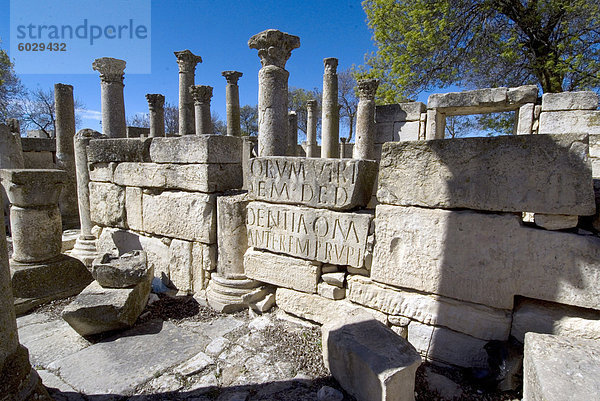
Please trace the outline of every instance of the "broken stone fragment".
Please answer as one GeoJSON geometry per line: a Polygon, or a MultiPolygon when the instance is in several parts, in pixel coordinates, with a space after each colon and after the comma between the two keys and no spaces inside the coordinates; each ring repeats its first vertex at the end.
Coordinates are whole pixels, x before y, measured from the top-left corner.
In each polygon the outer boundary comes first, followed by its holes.
{"type": "Polygon", "coordinates": [[[94,260],[92,264],[92,274],[94,278],[102,287],[109,288],[127,288],[132,287],[144,280],[148,272],[148,268],[146,252],[142,250],[135,250],[119,256],[112,253],[106,253],[94,260]]]}

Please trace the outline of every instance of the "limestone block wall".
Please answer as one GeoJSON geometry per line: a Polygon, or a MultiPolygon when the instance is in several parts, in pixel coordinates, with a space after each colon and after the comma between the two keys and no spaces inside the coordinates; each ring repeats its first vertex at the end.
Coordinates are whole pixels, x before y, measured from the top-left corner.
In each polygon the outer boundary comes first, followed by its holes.
{"type": "Polygon", "coordinates": [[[56,149],[56,138],[45,138],[23,137],[21,140],[24,163],[24,168],[29,169],[55,169],[56,167],[55,161],[56,149]]]}
{"type": "Polygon", "coordinates": [[[89,162],[91,218],[98,227],[98,248],[101,253],[116,248],[122,253],[141,248],[147,252],[149,263],[154,266],[155,274],[184,292],[193,293],[205,288],[211,272],[216,268],[216,198],[220,193],[242,187],[242,139],[230,136],[206,135],[167,138],[125,139],[106,139],[92,140],[87,149],[89,162]]]}

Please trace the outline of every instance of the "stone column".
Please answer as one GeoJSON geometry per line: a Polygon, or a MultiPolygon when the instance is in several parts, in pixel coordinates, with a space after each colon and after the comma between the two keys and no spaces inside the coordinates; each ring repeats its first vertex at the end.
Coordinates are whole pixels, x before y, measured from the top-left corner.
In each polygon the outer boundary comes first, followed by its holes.
{"type": "Polygon", "coordinates": [[[124,86],[123,82],[124,76],[124,70],[126,66],[126,61],[107,57],[103,57],[95,60],[92,64],[93,69],[100,72],[101,86],[102,131],[105,136],[113,138],[126,138],[126,124],[123,91],[124,86]]]}
{"type": "Polygon", "coordinates": [[[248,42],[249,47],[258,51],[262,66],[259,76],[258,120],[259,156],[286,156],[287,144],[288,123],[287,119],[288,103],[288,82],[289,72],[285,70],[285,65],[290,56],[292,51],[300,46],[300,38],[274,29],[269,29],[251,37],[248,42]]]}
{"type": "Polygon", "coordinates": [[[90,214],[89,185],[90,180],[89,176],[87,152],[86,147],[92,139],[99,139],[103,136],[98,132],[90,129],[83,129],[78,132],[74,139],[75,159],[77,178],[77,189],[81,232],[75,243],[74,247],[70,254],[84,263],[89,270],[93,259],[98,256],[96,245],[96,240],[92,232],[93,225],[90,214]]]}
{"type": "Polygon", "coordinates": [[[189,91],[194,101],[195,109],[195,131],[197,135],[210,135],[214,133],[211,116],[210,104],[213,93],[213,87],[203,85],[201,86],[190,86],[189,91]]]}
{"type": "Polygon", "coordinates": [[[217,272],[211,275],[211,280],[206,292],[208,302],[211,307],[221,312],[230,313],[238,311],[249,306],[241,298],[261,285],[258,282],[247,278],[244,273],[244,254],[248,247],[246,228],[246,207],[248,203],[247,195],[245,194],[218,196],[217,201],[217,237],[219,253],[217,265],[217,272]]]}
{"type": "Polygon", "coordinates": [[[149,137],[164,137],[165,135],[164,105],[165,96],[161,94],[146,94],[146,98],[148,102],[149,107],[150,123],[150,130],[149,137]]]}
{"type": "MultiPolygon", "coordinates": [[[[0,169],[20,169],[24,168],[24,160],[20,134],[14,133],[14,123],[7,121],[10,125],[0,124],[0,169]]],[[[9,202],[4,188],[0,185],[0,195],[2,198],[4,206],[2,211],[3,217],[1,222],[8,230],[10,229],[9,208],[9,202]]]]}
{"type": "Polygon", "coordinates": [[[298,117],[296,111],[289,111],[288,114],[288,128],[289,132],[288,141],[288,145],[287,156],[297,156],[296,151],[297,153],[298,131],[298,117]]]}
{"type": "Polygon", "coordinates": [[[222,74],[227,80],[226,93],[227,136],[241,136],[240,115],[239,92],[238,81],[241,76],[243,76],[243,73],[236,71],[223,71],[222,74]]]}
{"type": "Polygon", "coordinates": [[[179,70],[179,135],[195,134],[194,104],[188,89],[195,84],[195,69],[197,64],[202,62],[202,58],[193,54],[190,50],[174,52],[177,59],[179,70]]]}
{"type": "Polygon", "coordinates": [[[317,100],[307,100],[307,129],[306,152],[306,157],[318,157],[317,150],[317,120],[316,116],[317,110],[317,100]]]}
{"type": "Polygon", "coordinates": [[[341,137],[339,147],[340,147],[339,154],[340,159],[342,159],[347,158],[346,151],[346,142],[347,138],[341,137]]]}
{"type": "Polygon", "coordinates": [[[356,137],[353,154],[354,159],[362,159],[373,160],[375,157],[374,151],[375,139],[375,96],[379,83],[377,79],[365,79],[358,82],[359,101],[357,109],[356,126],[356,137]]]}
{"type": "Polygon", "coordinates": [[[322,103],[322,121],[321,158],[337,158],[339,155],[339,118],[338,95],[338,78],[336,70],[338,63],[338,58],[324,58],[324,65],[323,86],[322,103]]]}
{"type": "Polygon", "coordinates": [[[60,170],[22,169],[0,170],[0,178],[11,203],[10,212],[13,252],[10,266],[12,277],[12,284],[16,313],[22,314],[34,307],[56,299],[65,298],[78,293],[93,280],[91,275],[84,265],[77,259],[61,254],[62,242],[62,226],[58,203],[59,194],[66,179],[66,173],[60,170]]]}
{"type": "MultiPolygon", "coordinates": [[[[0,386],[2,393],[2,399],[14,401],[35,400],[44,401],[51,400],[36,371],[31,367],[27,349],[19,344],[17,327],[11,283],[11,278],[7,250],[6,235],[3,224],[0,228],[0,375],[1,379],[0,386]]],[[[0,196],[0,210],[4,207],[0,196]]]]}
{"type": "Polygon", "coordinates": [[[73,228],[78,226],[79,222],[79,217],[77,199],[77,189],[75,168],[74,145],[73,139],[75,135],[75,114],[73,92],[73,86],[59,83],[54,85],[56,140],[56,164],[57,168],[63,170],[67,173],[67,177],[59,198],[59,204],[64,228],[73,228]]]}

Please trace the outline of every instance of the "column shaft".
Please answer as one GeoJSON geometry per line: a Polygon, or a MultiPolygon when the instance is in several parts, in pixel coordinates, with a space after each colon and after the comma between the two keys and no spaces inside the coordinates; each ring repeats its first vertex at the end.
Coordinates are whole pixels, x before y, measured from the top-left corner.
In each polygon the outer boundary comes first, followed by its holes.
{"type": "Polygon", "coordinates": [[[356,137],[353,157],[356,159],[365,159],[374,160],[375,128],[375,102],[374,98],[379,82],[378,80],[370,79],[358,81],[359,101],[357,109],[356,132],[356,137]]]}
{"type": "Polygon", "coordinates": [[[336,58],[325,58],[324,63],[325,69],[323,77],[322,120],[322,130],[321,153],[321,158],[337,158],[339,155],[339,118],[338,95],[338,77],[336,72],[338,61],[336,58]]]}
{"type": "Polygon", "coordinates": [[[317,150],[317,119],[316,114],[317,100],[309,100],[307,103],[307,129],[306,152],[306,157],[318,157],[317,150]]]}

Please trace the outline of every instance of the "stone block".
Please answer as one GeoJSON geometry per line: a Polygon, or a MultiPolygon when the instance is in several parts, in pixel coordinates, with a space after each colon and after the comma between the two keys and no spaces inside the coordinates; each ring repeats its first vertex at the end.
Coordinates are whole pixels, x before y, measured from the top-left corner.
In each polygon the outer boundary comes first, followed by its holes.
{"type": "Polygon", "coordinates": [[[410,122],[405,122],[395,123],[394,128],[394,134],[393,141],[415,141],[419,140],[420,125],[420,121],[414,121],[410,122]]]}
{"type": "Polygon", "coordinates": [[[426,108],[425,104],[421,102],[407,102],[398,104],[380,105],[376,106],[375,111],[375,123],[405,121],[419,121],[421,113],[425,112],[426,108]]]}
{"type": "Polygon", "coordinates": [[[99,253],[105,253],[115,250],[121,255],[136,250],[142,250],[146,252],[148,267],[153,268],[155,275],[162,278],[168,282],[170,257],[169,252],[169,246],[160,239],[141,235],[133,232],[114,228],[104,228],[101,233],[96,245],[99,253]]]}
{"type": "Polygon", "coordinates": [[[525,85],[520,87],[508,88],[507,95],[507,103],[510,105],[521,105],[529,103],[536,103],[538,96],[538,89],[537,85],[525,85]]]}
{"type": "Polygon", "coordinates": [[[590,215],[595,212],[591,174],[591,168],[588,157],[588,136],[583,134],[565,134],[561,135],[509,136],[486,138],[460,138],[449,141],[436,141],[389,143],[384,145],[379,174],[379,186],[377,197],[380,203],[400,205],[411,205],[441,208],[464,208],[490,211],[531,212],[553,214],[590,215]]]}
{"type": "Polygon", "coordinates": [[[298,204],[319,208],[326,208],[336,210],[347,210],[368,205],[377,171],[377,165],[375,161],[348,159],[336,159],[277,157],[257,157],[250,160],[248,195],[250,199],[267,201],[275,203],[298,204]]]}
{"type": "Polygon", "coordinates": [[[473,367],[482,368],[487,368],[487,353],[484,347],[488,340],[483,340],[442,327],[425,325],[412,320],[408,326],[408,340],[419,352],[425,358],[436,361],[461,367],[469,368],[473,367]]]}
{"type": "Polygon", "coordinates": [[[170,138],[153,138],[150,147],[150,158],[153,163],[173,163],[177,164],[200,163],[232,163],[237,164],[242,162],[242,139],[234,136],[214,135],[187,135],[185,136],[170,138]]]}
{"type": "Polygon", "coordinates": [[[53,206],[57,204],[60,193],[61,185],[65,183],[67,179],[67,173],[62,170],[54,169],[50,170],[42,169],[2,169],[0,172],[0,181],[10,200],[11,205],[29,208],[37,206],[53,206]]]}
{"type": "Polygon", "coordinates": [[[535,103],[529,103],[520,107],[518,112],[516,116],[517,117],[516,130],[516,135],[528,135],[532,134],[534,115],[535,103]]]}
{"type": "Polygon", "coordinates": [[[126,129],[126,137],[129,138],[133,138],[148,137],[150,133],[150,128],[139,127],[127,126],[126,129]]]}
{"type": "Polygon", "coordinates": [[[24,152],[23,155],[24,169],[57,169],[56,165],[54,162],[54,155],[50,152],[24,152]]]}
{"type": "Polygon", "coordinates": [[[232,195],[225,195],[217,197],[217,244],[219,252],[218,263],[218,269],[220,274],[227,278],[238,278],[244,276],[244,255],[248,247],[248,242],[245,221],[246,223],[246,209],[248,202],[246,193],[232,195]]]}
{"type": "Polygon", "coordinates": [[[440,139],[444,139],[445,135],[446,118],[446,114],[437,109],[428,109],[427,112],[425,135],[426,140],[440,139]]]}
{"type": "Polygon", "coordinates": [[[390,329],[367,314],[363,312],[349,314],[343,318],[335,319],[323,325],[322,330],[323,357],[325,365],[341,386],[359,401],[371,401],[414,400],[415,381],[416,371],[421,363],[421,358],[415,349],[405,340],[397,335],[390,329]]]}
{"type": "Polygon", "coordinates": [[[555,111],[578,110],[595,110],[598,108],[599,98],[598,93],[591,91],[578,91],[576,92],[546,93],[542,94],[542,111],[555,111]]]}
{"type": "Polygon", "coordinates": [[[170,261],[169,268],[169,276],[172,283],[178,290],[189,294],[193,293],[192,260],[192,242],[177,239],[173,239],[170,245],[169,250],[170,261]]]}
{"type": "Polygon", "coordinates": [[[166,191],[158,195],[143,194],[143,231],[153,234],[188,240],[189,241],[197,241],[209,244],[216,242],[216,196],[202,193],[172,192],[166,191]]]}
{"type": "Polygon", "coordinates": [[[527,333],[525,339],[525,345],[523,367],[523,401],[544,401],[585,400],[596,401],[600,400],[600,357],[600,346],[597,340],[577,339],[543,334],[527,333]]]}
{"type": "Polygon", "coordinates": [[[197,242],[194,242],[192,246],[192,265],[191,269],[192,281],[192,289],[195,293],[199,293],[200,290],[205,289],[210,276],[210,272],[216,270],[217,246],[215,245],[209,245],[197,242]]]}
{"type": "Polygon", "coordinates": [[[125,204],[127,224],[128,227],[133,230],[142,231],[143,229],[143,224],[142,213],[143,209],[142,204],[142,189],[135,187],[125,187],[125,204]]]}
{"type": "Polygon", "coordinates": [[[90,196],[90,213],[92,222],[102,226],[126,228],[125,190],[123,187],[110,183],[89,182],[90,196]]]}
{"type": "Polygon", "coordinates": [[[346,298],[346,289],[331,285],[325,282],[320,282],[317,287],[317,291],[319,295],[325,298],[336,300],[340,300],[346,298]]]}
{"type": "Polygon", "coordinates": [[[372,215],[368,213],[344,213],[327,210],[285,205],[277,205],[260,202],[249,202],[247,210],[247,218],[246,225],[248,233],[248,245],[256,248],[321,262],[342,265],[348,265],[359,268],[364,266],[366,255],[368,249],[367,245],[372,215]]]}
{"type": "Polygon", "coordinates": [[[583,338],[600,341],[600,311],[573,307],[559,304],[527,299],[519,303],[516,307],[513,314],[513,321],[511,329],[511,335],[521,342],[524,342],[526,332],[533,332],[543,334],[550,334],[569,337],[583,338]]]}
{"type": "Polygon", "coordinates": [[[600,135],[590,135],[589,138],[589,153],[590,157],[595,158],[600,158],[600,135]]]}
{"type": "Polygon", "coordinates": [[[571,111],[541,112],[539,120],[539,134],[562,134],[567,133],[600,134],[600,111],[590,110],[574,110],[571,111]]]}
{"type": "Polygon", "coordinates": [[[496,111],[506,111],[508,88],[504,87],[498,88],[489,88],[459,92],[453,92],[441,94],[433,94],[429,96],[427,104],[427,109],[437,109],[444,114],[455,115],[484,113],[488,113],[496,111]]]}
{"type": "Polygon", "coordinates": [[[485,340],[496,340],[507,341],[511,326],[511,311],[496,309],[477,304],[460,301],[430,294],[425,294],[387,286],[376,283],[368,278],[354,275],[348,278],[348,299],[353,302],[382,312],[391,315],[400,315],[430,325],[444,326],[456,331],[485,340]]]}
{"type": "Polygon", "coordinates": [[[87,148],[88,163],[128,162],[150,162],[150,150],[151,138],[144,139],[132,138],[104,138],[91,140],[87,148]]]}
{"type": "Polygon", "coordinates": [[[22,152],[26,153],[29,152],[43,152],[56,153],[56,138],[35,138],[21,137],[21,144],[22,152]]]}
{"type": "Polygon", "coordinates": [[[376,124],[375,129],[375,144],[381,144],[392,141],[395,135],[394,127],[395,123],[393,122],[382,122],[376,124]]]}
{"type": "Polygon", "coordinates": [[[346,276],[345,272],[336,272],[338,271],[326,273],[322,267],[322,273],[321,277],[323,281],[331,285],[333,285],[337,287],[342,288],[344,287],[345,280],[345,276],[346,276]]]}
{"type": "Polygon", "coordinates": [[[91,181],[102,182],[113,182],[113,176],[117,163],[111,162],[109,163],[99,163],[89,164],[89,176],[91,181]]]}
{"type": "Polygon", "coordinates": [[[469,211],[460,211],[379,205],[376,211],[376,239],[371,276],[373,280],[398,287],[431,293],[502,309],[512,309],[514,296],[518,295],[593,309],[600,309],[600,291],[595,284],[600,281],[600,238],[563,232],[542,230],[523,226],[518,215],[486,214],[469,211]]]}
{"type": "Polygon", "coordinates": [[[300,317],[304,319],[323,324],[333,319],[345,316],[357,310],[363,311],[370,314],[375,319],[385,324],[387,323],[387,316],[381,312],[354,304],[346,300],[335,300],[327,299],[315,294],[310,294],[280,287],[276,291],[276,302],[277,306],[287,313],[300,317]]]}
{"type": "Polygon", "coordinates": [[[548,214],[534,213],[534,221],[537,226],[544,228],[548,230],[557,230],[568,229],[576,227],[578,223],[578,216],[568,215],[558,215],[548,214]]]}
{"type": "Polygon", "coordinates": [[[119,163],[115,170],[113,182],[120,185],[151,188],[174,189],[212,193],[241,188],[242,184],[242,171],[241,164],[192,164],[186,165],[147,163],[131,162],[133,163],[119,163]]]}
{"type": "Polygon", "coordinates": [[[252,279],[281,287],[290,288],[299,291],[310,293],[316,293],[319,279],[321,263],[291,257],[252,249],[248,249],[245,254],[244,259],[244,271],[246,276],[252,279]]]}
{"type": "Polygon", "coordinates": [[[146,278],[148,274],[148,265],[145,251],[136,250],[121,255],[117,255],[110,253],[105,253],[97,258],[92,263],[92,275],[99,285],[105,288],[128,288],[133,287],[146,278]]]}

